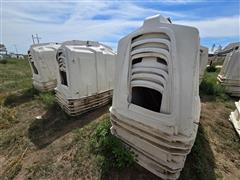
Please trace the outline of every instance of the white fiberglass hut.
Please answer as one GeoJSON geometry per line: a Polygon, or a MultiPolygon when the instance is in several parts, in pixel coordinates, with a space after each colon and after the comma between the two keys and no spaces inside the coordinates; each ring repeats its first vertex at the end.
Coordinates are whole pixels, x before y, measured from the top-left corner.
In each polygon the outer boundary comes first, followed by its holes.
{"type": "Polygon", "coordinates": [[[105,45],[101,44],[97,42],[89,41],[82,41],[75,40],[71,41],[68,41],[62,44],[57,53],[57,58],[59,69],[59,73],[58,84],[56,90],[56,94],[57,100],[60,106],[70,115],[74,116],[106,104],[112,99],[112,95],[114,76],[115,63],[116,55],[111,48],[105,45]]]}
{"type": "Polygon", "coordinates": [[[235,43],[230,43],[223,49],[219,52],[217,53],[220,54],[225,54],[231,52],[232,50],[236,50],[239,49],[240,45],[240,42],[233,42],[235,43]]]}
{"type": "Polygon", "coordinates": [[[229,120],[231,121],[235,129],[239,136],[240,138],[240,100],[237,102],[235,102],[236,110],[232,112],[231,112],[229,120]]]}
{"type": "Polygon", "coordinates": [[[57,84],[57,80],[56,80],[58,72],[56,57],[56,54],[57,50],[60,46],[60,44],[56,43],[43,43],[45,44],[40,44],[32,45],[29,50],[28,53],[28,57],[33,77],[32,76],[33,82],[33,86],[40,91],[49,91],[54,90],[57,84]]]}
{"type": "Polygon", "coordinates": [[[222,68],[218,76],[218,79],[221,84],[225,87],[226,92],[233,96],[237,96],[240,97],[240,49],[235,49],[237,50],[233,50],[226,55],[222,68]]]}
{"type": "Polygon", "coordinates": [[[177,179],[183,167],[187,155],[190,151],[196,136],[200,114],[199,81],[199,55],[200,51],[199,34],[197,28],[173,24],[160,15],[157,15],[146,19],[141,27],[120,40],[118,46],[118,56],[117,54],[115,81],[112,107],[110,108],[112,125],[111,132],[125,142],[138,155],[137,158],[139,164],[158,176],[164,179],[177,179]]]}
{"type": "Polygon", "coordinates": [[[199,81],[201,82],[203,78],[204,73],[208,63],[208,48],[203,46],[200,46],[200,61],[199,65],[200,63],[199,69],[200,67],[199,74],[199,79],[200,77],[199,81]]]}

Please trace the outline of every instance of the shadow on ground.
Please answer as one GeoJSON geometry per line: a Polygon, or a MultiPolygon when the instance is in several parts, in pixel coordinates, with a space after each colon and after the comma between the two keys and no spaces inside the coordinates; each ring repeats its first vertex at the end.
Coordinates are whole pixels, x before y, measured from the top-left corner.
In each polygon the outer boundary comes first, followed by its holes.
{"type": "Polygon", "coordinates": [[[101,177],[101,180],[123,180],[121,179],[128,180],[160,180],[160,178],[153,174],[149,171],[137,164],[136,164],[132,167],[126,168],[122,170],[118,170],[112,169],[109,173],[109,175],[105,175],[101,177]]]}
{"type": "Polygon", "coordinates": [[[43,115],[41,119],[37,119],[30,125],[28,133],[30,140],[40,149],[45,147],[50,144],[57,139],[63,136],[74,129],[79,128],[80,128],[94,120],[95,120],[104,114],[108,112],[109,107],[108,105],[94,110],[94,111],[89,112],[79,116],[73,117],[71,117],[64,113],[58,105],[54,105],[43,115]]]}
{"type": "Polygon", "coordinates": [[[222,97],[208,95],[204,94],[200,94],[201,101],[202,103],[213,102],[217,102],[218,100],[225,101],[225,102],[228,101],[237,101],[240,99],[237,97],[230,96],[226,94],[223,100],[222,97]]]}
{"type": "Polygon", "coordinates": [[[210,180],[214,180],[216,179],[216,175],[214,171],[215,165],[215,159],[211,148],[209,144],[208,138],[202,125],[200,124],[198,129],[198,133],[193,147],[190,154],[187,157],[184,168],[179,179],[182,180],[189,180],[187,179],[196,180],[206,180],[206,179],[210,180]]]}
{"type": "Polygon", "coordinates": [[[13,107],[18,106],[24,103],[31,101],[34,97],[34,95],[38,95],[39,93],[36,89],[32,88],[29,88],[29,89],[18,92],[14,94],[12,94],[7,97],[6,98],[4,102],[4,105],[9,107],[13,107]]]}

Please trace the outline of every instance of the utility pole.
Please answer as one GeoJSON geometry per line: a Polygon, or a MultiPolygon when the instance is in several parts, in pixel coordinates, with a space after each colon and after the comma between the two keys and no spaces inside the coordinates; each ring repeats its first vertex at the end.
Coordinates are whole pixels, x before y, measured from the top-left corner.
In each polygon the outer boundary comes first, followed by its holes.
{"type": "Polygon", "coordinates": [[[16,44],[14,44],[15,49],[16,53],[17,57],[18,55],[18,50],[16,44]]]}

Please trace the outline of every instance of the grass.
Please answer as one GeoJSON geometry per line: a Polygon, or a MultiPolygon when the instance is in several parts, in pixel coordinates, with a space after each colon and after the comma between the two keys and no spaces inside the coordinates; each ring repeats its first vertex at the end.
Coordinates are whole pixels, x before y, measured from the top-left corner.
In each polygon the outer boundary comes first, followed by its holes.
{"type": "Polygon", "coordinates": [[[216,179],[216,175],[214,171],[215,165],[215,159],[210,146],[209,147],[209,142],[208,137],[204,129],[201,124],[200,124],[195,142],[190,154],[188,155],[186,163],[180,178],[181,179],[201,180],[199,179],[206,180],[204,179],[212,180],[216,179]]]}
{"type": "Polygon", "coordinates": [[[216,72],[217,70],[217,68],[213,65],[211,65],[207,67],[206,70],[208,72],[216,72]]]}
{"type": "Polygon", "coordinates": [[[51,176],[50,175],[54,172],[54,168],[55,168],[52,164],[48,162],[48,164],[39,164],[32,166],[27,169],[28,171],[28,175],[27,179],[34,179],[38,177],[42,177],[46,178],[51,176]]]}
{"type": "Polygon", "coordinates": [[[226,94],[224,88],[217,81],[217,76],[220,70],[212,71],[212,68],[209,72],[205,72],[204,78],[200,86],[200,94],[201,98],[204,103],[204,107],[201,113],[201,121],[202,126],[198,134],[195,144],[191,153],[190,158],[196,151],[196,157],[199,155],[202,159],[197,158],[196,164],[199,164],[198,170],[195,172],[200,172],[199,177],[206,177],[201,179],[221,179],[225,177],[226,173],[228,174],[234,171],[233,169],[238,169],[240,165],[240,162],[235,160],[240,158],[240,141],[230,122],[228,121],[230,112],[236,109],[234,104],[235,98],[230,97],[226,94]],[[204,141],[208,141],[209,147],[203,149],[198,145],[204,146],[204,141]],[[210,169],[214,170],[212,176],[207,175],[210,169]],[[203,162],[207,159],[207,164],[203,162]],[[210,147],[211,152],[207,151],[210,147]],[[212,163],[212,159],[214,160],[212,163]],[[216,156],[217,158],[213,157],[216,156]]]}
{"type": "MultiPolygon", "coordinates": [[[[28,61],[26,60],[7,59],[6,62],[7,63],[0,63],[0,94],[3,93],[17,91],[19,90],[28,89],[32,87],[32,83],[31,76],[32,78],[31,71],[28,61]]],[[[1,62],[4,60],[0,61],[1,62]]]]}
{"type": "MultiPolygon", "coordinates": [[[[133,156],[130,151],[126,149],[120,141],[111,135],[109,130],[110,124],[109,120],[108,107],[91,112],[84,115],[72,118],[66,115],[56,103],[54,97],[54,93],[41,93],[32,88],[31,72],[27,60],[16,60],[12,59],[0,64],[0,179],[141,179],[157,179],[159,178],[134,163],[133,156]],[[36,120],[36,116],[41,116],[42,118],[36,120]]],[[[199,128],[196,140],[191,152],[187,158],[185,166],[181,174],[180,180],[192,179],[194,180],[205,179],[239,179],[240,155],[240,141],[228,119],[229,114],[234,108],[234,99],[225,94],[224,89],[217,82],[216,78],[219,71],[213,72],[206,72],[202,83],[200,87],[200,92],[202,104],[201,119],[199,128]]]]}
{"type": "Polygon", "coordinates": [[[4,167],[0,171],[0,180],[4,177],[8,179],[12,179],[21,171],[22,165],[22,161],[21,156],[25,149],[31,146],[31,141],[27,137],[28,129],[26,128],[32,119],[29,115],[31,114],[33,109],[37,107],[39,108],[53,104],[50,95],[46,94],[42,94],[35,90],[32,86],[32,76],[30,68],[27,60],[8,59],[0,61],[0,157],[6,157],[9,159],[3,163],[4,167]]]}
{"type": "Polygon", "coordinates": [[[224,87],[220,85],[217,81],[217,75],[218,75],[220,70],[218,69],[216,69],[216,71],[205,72],[204,76],[199,88],[201,97],[205,96],[209,96],[211,98],[215,100],[225,101],[229,100],[229,96],[225,93],[225,91],[224,87]]]}
{"type": "Polygon", "coordinates": [[[47,109],[50,108],[55,105],[56,101],[55,100],[55,96],[53,92],[44,92],[46,93],[41,93],[39,94],[39,98],[45,105],[47,109]]]}
{"type": "Polygon", "coordinates": [[[18,120],[16,118],[16,110],[13,108],[8,108],[3,105],[4,102],[3,98],[0,97],[0,130],[3,129],[9,128],[11,126],[18,122],[18,120]]]}
{"type": "Polygon", "coordinates": [[[91,142],[91,148],[93,153],[97,155],[99,165],[103,174],[106,175],[109,173],[110,169],[114,169],[113,168],[121,170],[124,168],[127,168],[133,166],[135,162],[135,156],[133,152],[129,149],[127,149],[121,141],[117,138],[111,134],[110,130],[111,126],[110,120],[111,119],[107,118],[100,122],[96,128],[94,135],[91,142]]]}

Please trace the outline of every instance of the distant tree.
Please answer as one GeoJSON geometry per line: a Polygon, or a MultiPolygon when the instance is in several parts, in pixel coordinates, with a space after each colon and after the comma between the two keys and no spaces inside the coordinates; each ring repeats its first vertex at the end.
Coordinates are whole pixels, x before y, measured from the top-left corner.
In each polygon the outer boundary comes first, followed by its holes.
{"type": "Polygon", "coordinates": [[[4,44],[0,44],[0,54],[7,54],[7,50],[4,44]]]}

